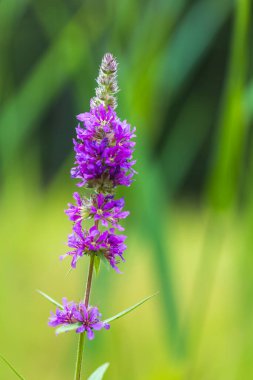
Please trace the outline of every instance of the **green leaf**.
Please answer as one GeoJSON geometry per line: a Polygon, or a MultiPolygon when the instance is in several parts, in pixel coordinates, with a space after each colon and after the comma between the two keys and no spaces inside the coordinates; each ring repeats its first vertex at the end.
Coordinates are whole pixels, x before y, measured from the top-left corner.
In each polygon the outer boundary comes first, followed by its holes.
{"type": "Polygon", "coordinates": [[[52,303],[62,309],[64,308],[63,305],[62,305],[43,292],[39,290],[36,291],[52,303]]]}
{"type": "Polygon", "coordinates": [[[109,363],[105,363],[95,370],[88,379],[89,380],[102,380],[104,375],[106,371],[109,366],[109,363]]]}
{"type": "Polygon", "coordinates": [[[108,323],[120,318],[129,313],[135,309],[140,306],[144,303],[158,294],[160,292],[158,292],[154,294],[145,298],[136,304],[128,308],[112,317],[105,320],[105,321],[103,322],[108,323]]]}
{"type": "Polygon", "coordinates": [[[24,380],[25,380],[24,377],[21,376],[17,371],[7,360],[8,359],[5,359],[1,354],[0,357],[7,365],[17,376],[19,379],[24,380]]]}
{"type": "Polygon", "coordinates": [[[102,252],[99,257],[100,257],[101,260],[108,270],[110,269],[110,265],[108,260],[106,258],[102,252]]]}
{"type": "Polygon", "coordinates": [[[80,323],[76,323],[68,325],[63,325],[56,329],[56,333],[57,335],[63,333],[75,330],[83,324],[80,323]]]}
{"type": "Polygon", "coordinates": [[[100,268],[101,259],[100,256],[95,255],[94,260],[94,264],[96,275],[98,275],[100,268]]]}

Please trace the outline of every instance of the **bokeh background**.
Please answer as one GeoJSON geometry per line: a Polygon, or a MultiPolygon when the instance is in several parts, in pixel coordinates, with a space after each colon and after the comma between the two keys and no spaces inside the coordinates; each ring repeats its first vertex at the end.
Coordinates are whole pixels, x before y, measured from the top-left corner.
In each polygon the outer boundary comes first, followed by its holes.
{"type": "MultiPolygon", "coordinates": [[[[253,378],[253,173],[252,134],[253,102],[252,53],[252,9],[250,0],[81,0],[0,0],[0,172],[1,180],[0,203],[0,235],[1,253],[0,276],[0,353],[13,363],[27,380],[65,380],[73,378],[77,336],[73,333],[55,337],[54,330],[47,327],[47,319],[52,306],[35,291],[39,288],[59,301],[64,296],[76,300],[82,297],[88,262],[84,261],[68,275],[69,259],[59,263],[59,256],[66,251],[65,242],[72,227],[63,212],[75,189],[75,183],[68,175],[74,159],[72,144],[76,124],[75,115],[88,109],[90,98],[94,95],[95,81],[102,56],[108,50],[117,56],[119,63],[119,116],[137,127],[137,176],[132,188],[119,189],[118,195],[124,195],[131,215],[125,223],[128,240],[127,262],[122,266],[123,276],[102,268],[100,275],[94,281],[91,302],[99,305],[104,317],[109,317],[150,294],[160,291],[158,296],[131,314],[113,324],[110,332],[103,331],[85,347],[83,380],[104,361],[111,363],[105,379],[126,380],[240,380],[253,378]]],[[[16,378],[5,365],[0,363],[0,380],[11,380],[16,378]]]]}

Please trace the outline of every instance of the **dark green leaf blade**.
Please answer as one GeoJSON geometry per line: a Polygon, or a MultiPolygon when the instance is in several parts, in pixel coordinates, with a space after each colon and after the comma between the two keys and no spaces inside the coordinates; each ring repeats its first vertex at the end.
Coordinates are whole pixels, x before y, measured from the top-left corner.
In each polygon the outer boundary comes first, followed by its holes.
{"type": "Polygon", "coordinates": [[[49,296],[45,293],[39,290],[36,291],[40,294],[56,306],[57,306],[62,309],[64,308],[63,305],[62,305],[49,296]]]}
{"type": "Polygon", "coordinates": [[[105,373],[109,366],[109,363],[105,363],[95,370],[88,379],[89,380],[102,380],[105,373]]]}
{"type": "Polygon", "coordinates": [[[0,357],[7,365],[17,376],[19,379],[24,380],[25,380],[24,377],[21,376],[13,366],[9,363],[7,359],[5,359],[1,354],[0,357]]]}
{"type": "Polygon", "coordinates": [[[149,300],[158,294],[160,292],[158,292],[154,294],[145,298],[134,305],[128,308],[112,317],[107,319],[103,322],[108,323],[109,323],[115,320],[120,318],[129,313],[149,300]]]}
{"type": "Polygon", "coordinates": [[[63,333],[75,330],[83,324],[79,323],[75,323],[73,324],[67,325],[63,325],[59,327],[56,329],[56,333],[57,335],[63,333]]]}

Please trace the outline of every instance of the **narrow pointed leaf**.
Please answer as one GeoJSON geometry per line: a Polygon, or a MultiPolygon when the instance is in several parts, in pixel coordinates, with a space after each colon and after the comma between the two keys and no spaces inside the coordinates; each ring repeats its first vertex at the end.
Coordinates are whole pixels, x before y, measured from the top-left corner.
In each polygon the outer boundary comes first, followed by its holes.
{"type": "Polygon", "coordinates": [[[68,325],[63,325],[57,328],[56,331],[57,336],[58,334],[67,332],[75,330],[83,324],[80,323],[76,323],[68,325]]]}
{"type": "Polygon", "coordinates": [[[108,261],[105,257],[104,254],[101,254],[100,256],[101,260],[109,271],[110,268],[110,265],[108,261]]]}
{"type": "Polygon", "coordinates": [[[158,294],[160,292],[158,292],[154,294],[148,297],[147,297],[136,304],[128,308],[112,317],[107,319],[103,322],[108,323],[109,323],[115,320],[120,318],[129,313],[135,309],[140,306],[144,303],[158,294]]]}
{"type": "Polygon", "coordinates": [[[101,260],[99,256],[95,256],[94,260],[94,264],[96,275],[98,275],[100,268],[100,264],[101,260]]]}
{"type": "Polygon", "coordinates": [[[17,371],[7,360],[8,359],[5,359],[1,354],[0,357],[7,365],[16,375],[19,379],[24,380],[25,380],[23,376],[20,375],[17,371]]]}
{"type": "Polygon", "coordinates": [[[63,309],[63,305],[62,305],[49,296],[43,292],[39,290],[36,291],[52,303],[58,307],[62,309],[63,309]]]}
{"type": "Polygon", "coordinates": [[[104,375],[106,371],[109,366],[109,363],[105,363],[95,370],[88,379],[89,380],[102,380],[104,375]]]}
{"type": "Polygon", "coordinates": [[[65,277],[69,276],[69,274],[74,270],[72,269],[74,268],[70,267],[65,276],[67,276],[65,277]]]}

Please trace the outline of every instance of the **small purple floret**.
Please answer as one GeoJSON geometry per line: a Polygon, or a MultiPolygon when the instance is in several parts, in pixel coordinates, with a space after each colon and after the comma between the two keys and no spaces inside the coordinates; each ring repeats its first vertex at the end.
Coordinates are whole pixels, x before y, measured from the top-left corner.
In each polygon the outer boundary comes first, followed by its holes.
{"type": "Polygon", "coordinates": [[[80,326],[76,329],[76,333],[80,333],[87,332],[87,336],[90,341],[94,338],[94,330],[100,330],[104,327],[107,331],[110,327],[110,324],[101,321],[101,315],[97,307],[88,306],[90,307],[86,308],[84,303],[80,302],[79,304],[72,302],[67,302],[66,297],[63,300],[63,309],[57,308],[55,314],[52,312],[48,322],[49,326],[56,327],[60,325],[69,325],[73,324],[80,323],[80,326]]]}
{"type": "Polygon", "coordinates": [[[68,208],[69,209],[65,210],[66,215],[68,215],[69,219],[74,222],[77,222],[82,220],[82,216],[83,202],[78,192],[75,192],[73,195],[74,200],[75,198],[76,204],[77,205],[74,205],[70,203],[68,204],[68,208]]]}
{"type": "Polygon", "coordinates": [[[102,226],[108,227],[108,222],[112,224],[112,226],[122,231],[124,228],[118,224],[120,219],[124,219],[129,215],[129,211],[122,211],[125,202],[123,198],[115,200],[113,195],[106,195],[106,196],[101,193],[94,195],[92,204],[90,208],[90,215],[93,216],[95,221],[101,221],[102,226]]]}

